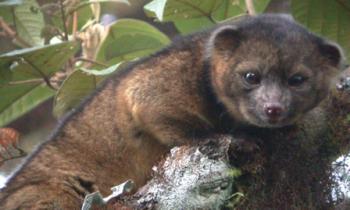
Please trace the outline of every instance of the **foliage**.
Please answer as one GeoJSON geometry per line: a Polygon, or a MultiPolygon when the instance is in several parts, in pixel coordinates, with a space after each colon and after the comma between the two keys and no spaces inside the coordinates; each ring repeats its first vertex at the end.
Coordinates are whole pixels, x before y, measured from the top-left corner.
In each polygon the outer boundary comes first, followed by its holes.
{"type": "Polygon", "coordinates": [[[83,68],[75,70],[64,82],[61,87],[57,92],[55,96],[54,112],[54,116],[62,116],[66,112],[74,107],[81,102],[81,100],[85,97],[97,87],[99,83],[105,79],[107,75],[114,72],[118,67],[120,63],[117,64],[103,70],[87,69],[83,68]]]}
{"type": "Polygon", "coordinates": [[[347,57],[349,60],[350,56],[350,1],[348,0],[345,1],[341,0],[293,0],[291,5],[293,15],[296,20],[304,25],[314,32],[327,37],[332,40],[340,44],[344,48],[345,52],[348,52],[347,57]]]}
{"type": "Polygon", "coordinates": [[[64,63],[78,50],[78,46],[76,42],[66,42],[64,43],[45,46],[40,46],[13,51],[0,56],[0,75],[1,79],[0,86],[0,125],[3,125],[20,116],[33,108],[40,103],[53,95],[54,93],[45,83],[49,82],[48,78],[61,68],[64,63]]]}
{"type": "MultiPolygon", "coordinates": [[[[55,95],[54,111],[56,115],[60,116],[80,102],[82,98],[89,94],[107,75],[88,74],[80,69],[101,71],[110,65],[116,65],[114,70],[110,68],[106,72],[111,73],[117,68],[116,64],[136,59],[150,54],[169,44],[170,40],[166,35],[147,23],[139,20],[127,19],[121,19],[111,24],[107,27],[100,27],[99,33],[89,31],[89,29],[98,26],[101,12],[101,4],[131,4],[125,0],[114,0],[46,1],[39,4],[34,0],[4,0],[0,2],[1,21],[10,28],[10,31],[2,29],[13,42],[14,48],[27,48],[21,51],[14,51],[0,56],[0,127],[19,117],[30,110],[43,101],[55,95]],[[64,72],[65,76],[58,81],[56,87],[53,83],[56,78],[54,73],[59,71],[64,72]],[[77,55],[78,45],[81,45],[82,55],[77,55]],[[25,60],[30,56],[29,62],[25,60]],[[63,43],[58,45],[52,43],[63,43]],[[86,38],[81,38],[83,34],[86,38]]],[[[173,22],[180,34],[185,34],[207,28],[219,22],[246,14],[247,8],[244,0],[153,0],[144,6],[145,13],[156,21],[163,22],[173,22]]],[[[292,0],[292,15],[299,21],[315,32],[326,36],[342,45],[346,51],[350,51],[350,27],[341,27],[350,23],[349,1],[323,0],[321,4],[313,0],[292,0]]],[[[254,0],[253,2],[257,13],[263,13],[270,1],[266,0],[254,0]]]]}
{"type": "MultiPolygon", "coordinates": [[[[157,19],[159,21],[165,22],[172,21],[181,33],[187,33],[196,31],[207,28],[220,21],[222,21],[232,17],[240,16],[245,14],[247,9],[244,0],[155,0],[144,6],[145,8],[146,14],[157,19]]],[[[264,11],[270,0],[255,0],[254,2],[258,12],[260,13],[264,11]]]]}
{"type": "Polygon", "coordinates": [[[118,63],[124,61],[129,61],[138,58],[156,51],[166,46],[170,41],[168,37],[164,34],[154,27],[145,22],[137,20],[129,19],[122,19],[109,26],[108,34],[109,34],[101,44],[97,52],[96,59],[107,64],[113,64],[118,63]]]}

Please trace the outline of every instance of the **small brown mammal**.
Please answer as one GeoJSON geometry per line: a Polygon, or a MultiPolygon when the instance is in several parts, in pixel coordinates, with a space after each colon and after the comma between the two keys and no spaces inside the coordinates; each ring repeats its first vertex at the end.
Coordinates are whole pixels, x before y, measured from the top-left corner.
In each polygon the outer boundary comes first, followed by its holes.
{"type": "Polygon", "coordinates": [[[66,117],[51,138],[39,148],[11,178],[0,194],[0,208],[8,210],[21,209],[80,209],[85,195],[99,189],[105,195],[110,187],[131,178],[140,186],[145,183],[151,172],[151,168],[162,155],[169,151],[172,146],[195,142],[210,135],[231,133],[238,127],[250,126],[268,128],[281,127],[295,123],[307,112],[317,106],[327,96],[329,83],[341,60],[341,52],[337,46],[309,32],[303,27],[280,15],[262,15],[220,25],[212,29],[181,38],[165,49],[124,69],[111,78],[78,108],[66,117]]]}

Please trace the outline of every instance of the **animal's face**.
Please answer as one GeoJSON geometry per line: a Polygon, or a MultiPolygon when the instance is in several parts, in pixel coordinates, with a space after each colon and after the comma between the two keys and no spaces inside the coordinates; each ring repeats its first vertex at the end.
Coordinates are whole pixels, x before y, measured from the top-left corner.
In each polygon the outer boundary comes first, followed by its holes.
{"type": "Polygon", "coordinates": [[[226,26],[218,29],[211,39],[212,55],[210,59],[212,84],[219,99],[234,119],[250,124],[262,127],[280,127],[291,124],[301,117],[308,111],[316,106],[324,99],[328,92],[330,81],[340,61],[340,52],[337,47],[310,33],[300,26],[279,16],[267,16],[247,23],[232,27],[226,26]]]}

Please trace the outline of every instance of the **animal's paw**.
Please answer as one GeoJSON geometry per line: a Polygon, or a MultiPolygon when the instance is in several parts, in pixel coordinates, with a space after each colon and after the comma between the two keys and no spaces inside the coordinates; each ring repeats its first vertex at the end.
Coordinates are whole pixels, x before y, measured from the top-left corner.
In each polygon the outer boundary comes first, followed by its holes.
{"type": "Polygon", "coordinates": [[[254,139],[247,137],[243,137],[239,138],[235,138],[232,142],[229,151],[230,159],[229,157],[230,163],[230,164],[241,169],[243,172],[247,172],[251,174],[255,174],[261,171],[263,167],[262,167],[265,162],[265,160],[264,149],[260,146],[258,145],[261,145],[261,140],[259,139],[254,138],[254,139]]]}
{"type": "Polygon", "coordinates": [[[246,138],[236,138],[232,141],[231,146],[231,151],[235,152],[244,153],[252,153],[256,152],[260,150],[260,148],[257,142],[257,141],[246,138]]]}

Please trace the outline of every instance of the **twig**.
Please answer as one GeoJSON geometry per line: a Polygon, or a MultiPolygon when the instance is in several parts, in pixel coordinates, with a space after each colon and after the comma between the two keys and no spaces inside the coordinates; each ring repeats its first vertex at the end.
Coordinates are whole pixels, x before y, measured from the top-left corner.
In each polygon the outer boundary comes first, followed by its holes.
{"type": "Polygon", "coordinates": [[[72,30],[72,34],[75,35],[77,31],[78,25],[78,13],[75,11],[73,14],[73,19],[72,30]]]}
{"type": "Polygon", "coordinates": [[[85,58],[79,57],[80,58],[76,58],[75,57],[74,62],[81,61],[90,63],[99,65],[104,67],[108,67],[109,66],[105,64],[97,61],[85,58]]]}
{"type": "Polygon", "coordinates": [[[49,78],[33,63],[27,59],[24,58],[25,62],[27,62],[32,68],[38,72],[45,82],[49,88],[54,89],[52,90],[56,90],[56,88],[52,86],[52,84],[50,82],[49,78]]]}
{"type": "Polygon", "coordinates": [[[68,31],[66,23],[66,18],[63,4],[63,0],[60,0],[60,6],[61,16],[63,24],[64,34],[64,40],[67,41],[68,41],[68,31]]]}
{"type": "Polygon", "coordinates": [[[4,18],[0,17],[0,28],[2,28],[7,35],[8,36],[15,42],[16,42],[21,45],[20,46],[25,48],[26,47],[31,47],[31,45],[26,42],[26,41],[21,38],[22,37],[17,36],[17,33],[13,30],[11,28],[3,19],[4,18]]]}
{"type": "Polygon", "coordinates": [[[15,11],[14,7],[11,7],[11,12],[13,21],[13,25],[16,32],[17,31],[17,27],[16,20],[15,11]]]}
{"type": "Polygon", "coordinates": [[[255,16],[256,15],[256,11],[254,5],[253,0],[245,0],[246,5],[248,14],[252,16],[255,16]]]}

